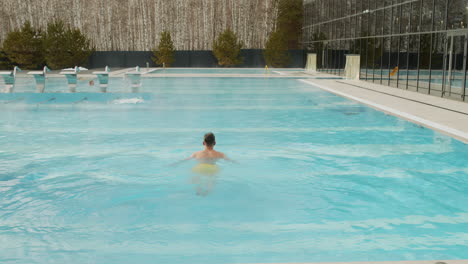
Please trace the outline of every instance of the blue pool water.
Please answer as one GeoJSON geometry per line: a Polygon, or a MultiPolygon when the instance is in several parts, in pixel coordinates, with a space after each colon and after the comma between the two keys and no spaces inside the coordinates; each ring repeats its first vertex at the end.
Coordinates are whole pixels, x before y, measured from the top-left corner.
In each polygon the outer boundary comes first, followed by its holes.
{"type": "MultiPolygon", "coordinates": [[[[28,92],[26,83],[21,93],[10,95],[0,94],[0,263],[196,263],[257,263],[389,260],[468,259],[468,146],[456,140],[326,92],[297,80],[253,78],[152,78],[144,81],[140,94],[51,93],[39,95],[28,92]],[[240,164],[220,162],[221,171],[212,192],[205,197],[196,195],[191,168],[196,164],[190,161],[174,168],[168,165],[200,149],[203,133],[213,131],[217,137],[217,148],[240,164]]],[[[123,88],[125,84],[113,80],[115,86],[123,88]]],[[[54,84],[58,92],[67,88],[54,84]]]]}

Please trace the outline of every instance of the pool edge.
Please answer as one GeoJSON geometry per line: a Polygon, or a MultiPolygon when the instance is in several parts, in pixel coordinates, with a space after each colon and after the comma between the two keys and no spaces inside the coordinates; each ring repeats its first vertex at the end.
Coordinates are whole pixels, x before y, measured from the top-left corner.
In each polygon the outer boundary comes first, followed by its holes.
{"type": "MultiPolygon", "coordinates": [[[[468,264],[468,259],[463,259],[461,260],[431,260],[409,261],[374,261],[352,262],[301,262],[281,263],[254,263],[257,264],[468,264]]],[[[252,263],[244,263],[247,264],[254,264],[252,263]]]]}
{"type": "Polygon", "coordinates": [[[386,106],[361,98],[355,96],[323,85],[317,83],[309,80],[302,79],[298,81],[300,81],[337,95],[341,96],[346,98],[363,104],[385,113],[390,114],[395,116],[406,120],[423,126],[450,136],[468,145],[468,133],[455,129],[450,127],[424,118],[418,117],[409,113],[398,110],[391,107],[386,106]]]}

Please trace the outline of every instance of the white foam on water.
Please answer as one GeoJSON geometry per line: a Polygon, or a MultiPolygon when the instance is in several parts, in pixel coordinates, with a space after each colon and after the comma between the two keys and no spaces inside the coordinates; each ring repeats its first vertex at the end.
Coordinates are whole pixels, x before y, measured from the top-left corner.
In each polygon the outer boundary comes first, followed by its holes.
{"type": "Polygon", "coordinates": [[[140,98],[130,98],[126,99],[121,99],[113,100],[112,103],[115,104],[136,104],[143,103],[144,101],[144,99],[140,98]]]}

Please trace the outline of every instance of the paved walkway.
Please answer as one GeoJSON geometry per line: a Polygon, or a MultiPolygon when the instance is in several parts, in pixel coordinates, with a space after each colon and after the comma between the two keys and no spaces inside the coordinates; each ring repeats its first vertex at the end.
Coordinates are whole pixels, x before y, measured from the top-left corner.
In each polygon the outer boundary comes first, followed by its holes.
{"type": "MultiPolygon", "coordinates": [[[[316,263],[286,263],[289,264],[468,264],[468,260],[432,260],[430,261],[385,261],[379,262],[375,261],[371,262],[336,262],[316,263]]],[[[269,263],[272,264],[280,264],[278,263],[269,263]]]]}
{"type": "Polygon", "coordinates": [[[424,126],[444,133],[462,141],[468,144],[468,103],[451,100],[429,95],[404,90],[362,81],[338,80],[315,79],[302,81],[341,96],[360,102],[374,108],[424,126]]]}

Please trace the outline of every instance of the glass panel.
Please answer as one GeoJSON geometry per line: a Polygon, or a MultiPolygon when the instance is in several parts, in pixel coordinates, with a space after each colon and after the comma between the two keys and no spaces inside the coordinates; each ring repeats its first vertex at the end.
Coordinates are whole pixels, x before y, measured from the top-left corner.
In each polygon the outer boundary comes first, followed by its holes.
{"type": "MultiPolygon", "coordinates": [[[[428,32],[432,30],[432,22],[433,4],[434,0],[425,0],[423,1],[422,10],[422,20],[421,31],[426,32],[428,32]]],[[[438,8],[437,13],[438,14],[436,17],[435,24],[440,26],[441,23],[443,23],[443,12],[439,9],[438,8]]],[[[440,1],[439,1],[437,2],[442,2],[440,1]]]]}
{"type": "Polygon", "coordinates": [[[419,35],[412,35],[408,36],[408,45],[407,49],[408,49],[407,61],[406,84],[406,89],[413,91],[417,91],[418,70],[418,61],[419,39],[419,35]]]}
{"type": "Polygon", "coordinates": [[[400,37],[400,46],[398,72],[398,87],[403,89],[407,89],[407,79],[409,72],[409,59],[408,61],[409,53],[408,48],[409,36],[404,36],[400,37]]]}
{"type": "Polygon", "coordinates": [[[443,88],[444,93],[443,96],[446,97],[450,97],[453,99],[461,99],[463,92],[462,90],[464,86],[463,82],[464,76],[463,67],[464,45],[465,36],[455,36],[447,38],[449,41],[446,71],[443,88]]]}
{"type": "Polygon", "coordinates": [[[376,38],[375,40],[374,38],[375,44],[375,48],[373,52],[373,65],[374,65],[372,73],[372,78],[374,82],[381,82],[381,78],[382,78],[380,70],[381,68],[383,56],[382,57],[383,51],[383,38],[376,38]]]}
{"type": "Polygon", "coordinates": [[[443,62],[447,59],[444,56],[446,49],[448,52],[449,42],[445,40],[447,40],[447,33],[440,33],[436,34],[432,34],[433,38],[433,42],[432,51],[430,49],[426,51],[431,53],[431,69],[429,78],[430,84],[430,88],[429,93],[438,96],[442,96],[443,82],[446,77],[448,66],[448,62],[443,62]]]}
{"type": "Polygon", "coordinates": [[[392,8],[393,13],[392,14],[393,18],[393,22],[392,33],[394,34],[398,34],[400,29],[400,21],[401,23],[400,12],[401,6],[396,6],[392,8]]]}
{"type": "Polygon", "coordinates": [[[402,33],[409,32],[411,31],[410,26],[411,22],[412,8],[412,4],[410,3],[411,4],[406,4],[401,7],[402,11],[401,12],[402,15],[400,19],[401,23],[401,31],[402,33]]]}
{"type": "Polygon", "coordinates": [[[463,24],[462,28],[468,28],[468,0],[461,0],[459,1],[463,1],[464,4],[462,8],[463,16],[462,14],[463,19],[462,20],[463,24]]]}
{"type": "Polygon", "coordinates": [[[398,41],[399,37],[391,37],[390,39],[389,48],[390,48],[388,56],[389,56],[389,62],[387,70],[388,78],[389,78],[388,85],[395,87],[397,86],[398,70],[398,41]]]}
{"type": "Polygon", "coordinates": [[[339,64],[340,62],[340,70],[339,75],[344,75],[345,62],[346,46],[346,41],[341,41],[339,42],[340,50],[340,59],[339,64]]]}
{"type": "Polygon", "coordinates": [[[387,85],[389,84],[389,70],[390,64],[389,64],[391,52],[390,51],[390,37],[386,37],[382,39],[384,40],[383,41],[382,60],[380,73],[381,77],[381,83],[387,85]]]}
{"type": "Polygon", "coordinates": [[[446,41],[447,30],[460,30],[468,27],[468,0],[419,0],[413,1],[401,0],[311,0],[305,3],[305,24],[304,39],[307,43],[306,48],[317,53],[318,65],[319,69],[338,75],[342,74],[345,66],[345,54],[361,54],[361,79],[419,92],[442,96],[442,92],[447,91],[445,96],[463,98],[466,91],[464,83],[465,74],[464,69],[464,37],[454,37],[452,58],[443,54],[451,43],[446,41]]]}
{"type": "Polygon", "coordinates": [[[413,2],[411,8],[412,12],[411,17],[411,23],[410,32],[419,32],[420,30],[420,19],[422,16],[421,1],[415,1],[417,2],[413,2]]]}
{"type": "Polygon", "coordinates": [[[453,1],[449,1],[448,12],[448,23],[449,29],[459,29],[463,27],[464,27],[464,11],[466,6],[463,0],[453,0],[453,1]]]}

